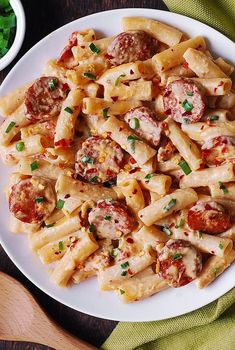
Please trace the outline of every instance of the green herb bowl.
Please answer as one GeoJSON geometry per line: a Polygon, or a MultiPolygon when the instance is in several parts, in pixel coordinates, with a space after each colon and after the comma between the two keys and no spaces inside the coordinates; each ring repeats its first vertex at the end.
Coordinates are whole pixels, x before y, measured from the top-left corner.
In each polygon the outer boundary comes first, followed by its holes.
{"type": "Polygon", "coordinates": [[[9,50],[0,60],[0,71],[4,69],[6,67],[11,63],[18,53],[22,45],[24,39],[26,26],[26,23],[24,10],[20,0],[9,0],[9,2],[16,16],[16,31],[14,40],[9,50]]]}

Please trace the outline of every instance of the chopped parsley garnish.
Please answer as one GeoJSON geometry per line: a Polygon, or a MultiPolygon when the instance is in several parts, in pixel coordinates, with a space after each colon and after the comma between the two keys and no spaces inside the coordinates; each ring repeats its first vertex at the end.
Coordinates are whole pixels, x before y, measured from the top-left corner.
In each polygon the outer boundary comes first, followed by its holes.
{"type": "Polygon", "coordinates": [[[60,198],[57,202],[56,207],[58,209],[62,209],[64,206],[65,201],[61,199],[60,198]]]}
{"type": "Polygon", "coordinates": [[[86,156],[83,156],[81,159],[82,162],[85,163],[93,164],[94,162],[94,158],[86,156]]]}
{"type": "Polygon", "coordinates": [[[121,74],[116,80],[115,82],[115,86],[118,86],[121,81],[126,75],[125,74],[121,74]]]}
{"type": "Polygon", "coordinates": [[[176,253],[171,256],[171,260],[175,261],[176,260],[182,259],[183,255],[180,253],[176,253]]]}
{"type": "Polygon", "coordinates": [[[134,135],[130,135],[127,137],[127,141],[130,142],[131,151],[134,153],[135,153],[135,141],[139,139],[134,135]]]}
{"type": "Polygon", "coordinates": [[[127,260],[126,262],[121,264],[121,268],[123,269],[127,269],[129,267],[129,263],[127,260]]]}
{"type": "Polygon", "coordinates": [[[111,256],[114,260],[116,258],[118,254],[117,253],[115,250],[116,249],[113,249],[109,252],[110,258],[111,256]]]}
{"type": "Polygon", "coordinates": [[[169,202],[163,209],[164,211],[168,211],[176,205],[176,199],[172,198],[169,202]]]}
{"type": "Polygon", "coordinates": [[[183,123],[185,124],[189,124],[190,122],[191,121],[187,118],[183,118],[183,123]]]}
{"type": "Polygon", "coordinates": [[[115,179],[108,181],[107,181],[103,183],[104,187],[110,188],[111,187],[116,185],[116,177],[115,179]]]}
{"type": "Polygon", "coordinates": [[[224,194],[228,194],[229,192],[229,191],[225,186],[223,183],[224,182],[219,181],[219,187],[223,192],[224,194]]]}
{"type": "Polygon", "coordinates": [[[139,119],[135,117],[132,119],[131,119],[130,123],[130,127],[135,130],[139,128],[140,126],[139,119]]]}
{"type": "Polygon", "coordinates": [[[109,221],[111,220],[111,216],[110,215],[106,215],[105,217],[104,215],[104,220],[109,221]]]}
{"type": "Polygon", "coordinates": [[[220,242],[219,247],[221,250],[224,248],[224,245],[221,243],[220,242]]]}
{"type": "Polygon", "coordinates": [[[90,181],[92,183],[97,183],[98,177],[99,176],[95,176],[91,178],[90,181]]]}
{"type": "Polygon", "coordinates": [[[45,198],[43,197],[36,197],[35,199],[35,203],[41,203],[45,201],[45,198]]]}
{"type": "Polygon", "coordinates": [[[219,120],[219,116],[217,115],[210,115],[212,116],[208,117],[208,120],[212,121],[216,121],[219,120]]]}
{"type": "Polygon", "coordinates": [[[73,112],[73,108],[72,110],[71,108],[67,106],[64,110],[66,112],[70,114],[74,113],[73,112]]]}
{"type": "Polygon", "coordinates": [[[126,276],[127,275],[127,271],[122,271],[121,274],[121,276],[126,276]]]}
{"type": "Polygon", "coordinates": [[[5,131],[5,133],[9,133],[16,124],[16,123],[12,121],[13,122],[10,122],[5,131]]]}
{"type": "Polygon", "coordinates": [[[91,233],[95,231],[96,229],[94,225],[95,224],[91,224],[89,227],[89,230],[91,233]]]}
{"type": "Polygon", "coordinates": [[[203,232],[202,231],[198,231],[198,235],[201,240],[202,237],[203,232]]]}
{"type": "Polygon", "coordinates": [[[170,230],[169,226],[165,225],[162,229],[164,233],[165,233],[169,236],[172,235],[172,231],[170,230]]]}
{"type": "Polygon", "coordinates": [[[187,99],[183,101],[182,104],[183,109],[187,112],[189,112],[193,109],[193,105],[194,104],[190,103],[187,99]]]}
{"type": "Polygon", "coordinates": [[[48,84],[49,85],[49,89],[52,91],[54,91],[58,82],[57,79],[51,79],[48,84]]]}
{"type": "Polygon", "coordinates": [[[37,160],[35,161],[34,162],[30,164],[31,171],[34,171],[39,168],[39,165],[37,160]]]}
{"type": "Polygon", "coordinates": [[[122,289],[119,289],[121,295],[125,293],[126,292],[122,289]]]}
{"type": "Polygon", "coordinates": [[[190,91],[188,92],[187,93],[188,96],[193,96],[193,92],[190,91]]]}
{"type": "Polygon", "coordinates": [[[44,227],[49,228],[53,227],[54,225],[54,223],[50,223],[52,224],[44,224],[44,227]]]}
{"type": "Polygon", "coordinates": [[[64,247],[63,241],[59,241],[58,246],[59,251],[61,251],[65,248],[64,247]]]}
{"type": "Polygon", "coordinates": [[[221,269],[217,267],[216,266],[213,270],[215,276],[217,276],[220,270],[221,269]]]}
{"type": "Polygon", "coordinates": [[[94,53],[99,54],[101,50],[99,48],[98,49],[94,43],[91,43],[89,46],[90,50],[94,53]]]}
{"type": "Polygon", "coordinates": [[[179,224],[178,222],[175,226],[175,228],[180,228],[184,226],[185,222],[185,220],[184,219],[180,219],[179,224]]]}
{"type": "Polygon", "coordinates": [[[103,115],[104,119],[108,119],[109,118],[108,113],[109,107],[105,108],[103,110],[103,115]]]}
{"type": "Polygon", "coordinates": [[[191,173],[192,172],[188,164],[185,160],[181,160],[183,161],[180,161],[178,165],[179,165],[183,172],[187,175],[191,173]]]}
{"type": "Polygon", "coordinates": [[[153,174],[149,173],[151,174],[147,174],[145,177],[145,179],[149,180],[150,179],[153,177],[153,174]]]}
{"type": "Polygon", "coordinates": [[[83,76],[91,80],[96,80],[96,76],[92,73],[88,72],[84,72],[86,73],[83,73],[83,76]]]}
{"type": "Polygon", "coordinates": [[[16,150],[19,152],[23,151],[25,145],[23,141],[20,141],[16,143],[16,150]]]}

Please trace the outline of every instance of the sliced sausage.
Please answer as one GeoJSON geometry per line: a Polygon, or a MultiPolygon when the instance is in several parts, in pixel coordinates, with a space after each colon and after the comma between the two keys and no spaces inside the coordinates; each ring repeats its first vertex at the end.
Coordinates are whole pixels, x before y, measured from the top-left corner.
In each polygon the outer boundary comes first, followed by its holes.
{"type": "Polygon", "coordinates": [[[56,198],[55,193],[49,181],[40,177],[33,176],[33,177],[21,180],[19,182],[12,186],[11,191],[9,198],[9,208],[11,213],[19,220],[23,222],[33,224],[40,223],[53,212],[56,204],[56,198]]]}
{"type": "Polygon", "coordinates": [[[189,283],[197,277],[202,268],[202,263],[201,254],[194,248],[190,242],[180,239],[170,239],[163,248],[158,257],[160,265],[159,275],[166,280],[169,286],[176,288],[183,286],[189,283]]]}
{"type": "Polygon", "coordinates": [[[108,238],[112,239],[119,238],[123,235],[131,233],[134,227],[134,221],[132,217],[128,214],[127,209],[124,205],[118,202],[114,201],[104,200],[100,200],[93,209],[89,212],[88,219],[89,223],[95,226],[97,233],[100,238],[108,238]]]}
{"type": "Polygon", "coordinates": [[[61,107],[63,101],[66,97],[68,93],[69,89],[67,84],[63,84],[57,77],[50,76],[48,77],[41,77],[34,82],[29,88],[26,93],[25,98],[26,115],[32,122],[49,120],[60,113],[61,107]]]}
{"type": "Polygon", "coordinates": [[[194,123],[199,121],[202,117],[205,111],[205,98],[202,92],[197,84],[191,80],[182,78],[174,81],[168,84],[164,92],[163,99],[164,113],[171,116],[174,120],[180,123],[194,123]]]}
{"type": "Polygon", "coordinates": [[[225,162],[228,161],[235,162],[235,137],[223,136],[218,136],[213,138],[206,141],[203,145],[201,149],[202,149],[202,158],[206,164],[211,165],[220,165],[225,162]]]}
{"type": "Polygon", "coordinates": [[[197,230],[212,234],[216,234],[221,233],[225,231],[231,227],[231,219],[229,214],[225,210],[223,206],[219,204],[214,201],[210,201],[206,202],[197,202],[193,207],[188,210],[187,219],[189,227],[194,230],[197,230]]]}
{"type": "Polygon", "coordinates": [[[92,136],[85,140],[82,144],[81,149],[77,152],[75,165],[76,173],[92,183],[103,183],[111,180],[115,178],[119,172],[123,162],[123,152],[120,146],[114,141],[109,138],[103,138],[99,136],[92,136]]]}
{"type": "Polygon", "coordinates": [[[116,36],[112,42],[107,49],[107,56],[111,64],[115,66],[120,65],[125,63],[134,62],[138,60],[144,61],[152,57],[157,51],[157,40],[144,31],[138,30],[132,30],[123,32],[116,36]]]}
{"type": "Polygon", "coordinates": [[[72,50],[71,52],[72,47],[76,46],[78,44],[77,39],[78,32],[76,31],[70,35],[68,45],[66,45],[60,54],[59,58],[57,59],[57,63],[62,63],[67,59],[72,56],[72,50]]]}
{"type": "Polygon", "coordinates": [[[130,128],[134,129],[136,134],[141,138],[147,141],[150,145],[154,146],[158,146],[163,128],[163,124],[161,121],[157,121],[154,113],[147,107],[137,107],[130,110],[124,115],[124,119],[126,123],[130,126],[130,128]]]}

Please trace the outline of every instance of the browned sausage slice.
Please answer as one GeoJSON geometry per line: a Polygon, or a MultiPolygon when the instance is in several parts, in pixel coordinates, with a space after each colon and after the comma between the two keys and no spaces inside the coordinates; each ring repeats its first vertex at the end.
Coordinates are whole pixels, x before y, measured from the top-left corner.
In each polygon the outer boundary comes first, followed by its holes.
{"type": "Polygon", "coordinates": [[[112,42],[107,49],[107,56],[111,64],[115,66],[120,65],[125,63],[134,62],[139,60],[143,61],[148,59],[152,57],[157,51],[157,40],[144,31],[138,30],[131,30],[129,31],[123,32],[116,36],[112,42]]]}
{"type": "Polygon", "coordinates": [[[202,158],[206,164],[210,165],[214,165],[218,166],[227,161],[231,161],[231,162],[235,163],[235,137],[223,136],[218,136],[208,140],[203,144],[202,149],[202,158]]]}
{"type": "Polygon", "coordinates": [[[165,90],[163,97],[164,113],[171,116],[174,120],[180,123],[194,123],[199,121],[202,117],[205,111],[205,99],[201,91],[196,83],[191,80],[182,78],[174,81],[168,84],[165,90]]]}
{"type": "Polygon", "coordinates": [[[93,183],[103,183],[111,180],[115,178],[119,172],[122,165],[123,159],[123,152],[120,146],[114,141],[109,138],[103,138],[99,136],[92,136],[85,140],[82,145],[82,148],[77,152],[75,165],[76,173],[83,177],[87,180],[93,183]]]}
{"type": "Polygon", "coordinates": [[[88,220],[90,224],[94,225],[97,231],[98,236],[101,238],[109,238],[111,239],[120,238],[121,235],[131,233],[134,227],[134,222],[133,218],[128,215],[127,209],[124,205],[118,202],[106,200],[99,200],[96,205],[90,212],[88,216],[88,220]]]}
{"type": "Polygon", "coordinates": [[[130,128],[134,129],[136,134],[141,138],[147,141],[150,145],[154,146],[158,146],[163,128],[163,124],[161,121],[157,121],[154,113],[147,107],[137,107],[130,110],[124,115],[124,119],[126,123],[130,126],[130,128]]]}
{"type": "Polygon", "coordinates": [[[61,107],[63,101],[66,97],[69,90],[68,85],[60,82],[58,78],[51,76],[47,77],[41,77],[34,82],[29,88],[26,93],[25,97],[26,115],[32,122],[49,120],[60,113],[61,107]]]}
{"type": "Polygon", "coordinates": [[[192,246],[190,242],[180,239],[178,240],[174,239],[170,239],[166,244],[159,255],[158,260],[160,264],[160,268],[159,275],[166,280],[166,281],[170,286],[175,288],[183,286],[189,283],[197,277],[202,268],[201,254],[192,246]]]}
{"type": "Polygon", "coordinates": [[[19,220],[26,223],[32,223],[30,224],[40,223],[53,212],[56,204],[56,198],[55,193],[49,181],[46,180],[40,177],[33,176],[33,177],[22,180],[12,186],[11,191],[9,198],[9,208],[11,213],[19,220]]]}
{"type": "Polygon", "coordinates": [[[225,231],[231,227],[231,219],[229,214],[225,210],[223,206],[219,204],[214,201],[210,201],[206,202],[197,202],[193,207],[188,210],[187,219],[189,227],[194,230],[197,230],[212,234],[216,234],[221,233],[225,231]]]}
{"type": "Polygon", "coordinates": [[[62,63],[71,56],[72,56],[72,50],[71,52],[72,47],[76,46],[78,44],[77,39],[78,32],[76,31],[72,33],[69,38],[68,45],[65,46],[60,55],[57,61],[57,63],[62,63]]]}

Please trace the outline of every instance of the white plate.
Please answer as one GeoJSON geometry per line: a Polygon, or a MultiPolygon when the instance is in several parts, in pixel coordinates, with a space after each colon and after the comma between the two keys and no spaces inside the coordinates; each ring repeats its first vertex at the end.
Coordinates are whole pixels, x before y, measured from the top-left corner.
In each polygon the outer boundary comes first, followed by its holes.
{"type": "MultiPolygon", "coordinates": [[[[1,210],[0,215],[1,229],[0,236],[3,247],[16,265],[33,283],[46,293],[63,304],[82,312],[102,318],[124,321],[148,321],[165,319],[186,313],[201,307],[213,301],[231,289],[235,284],[235,263],[210,286],[203,290],[198,290],[194,283],[178,289],[169,289],[145,300],[128,305],[123,305],[115,294],[108,292],[100,292],[95,278],[66,289],[60,289],[50,283],[47,272],[47,267],[42,265],[36,255],[31,253],[28,245],[27,238],[21,235],[14,235],[9,232],[8,224],[9,214],[6,201],[3,194],[3,189],[7,182],[9,170],[1,164],[0,169],[1,174],[0,193],[1,210]]],[[[121,31],[121,17],[126,16],[144,16],[168,23],[184,31],[191,36],[202,35],[207,39],[214,53],[222,56],[235,64],[234,51],[234,43],[215,30],[195,20],[172,13],[149,9],[119,9],[95,14],[79,19],[64,26],[49,35],[32,48],[16,65],[5,80],[1,88],[1,95],[5,94],[11,90],[39,76],[42,71],[44,63],[52,57],[57,57],[71,32],[91,27],[98,31],[100,35],[113,35],[121,31]]]]}

